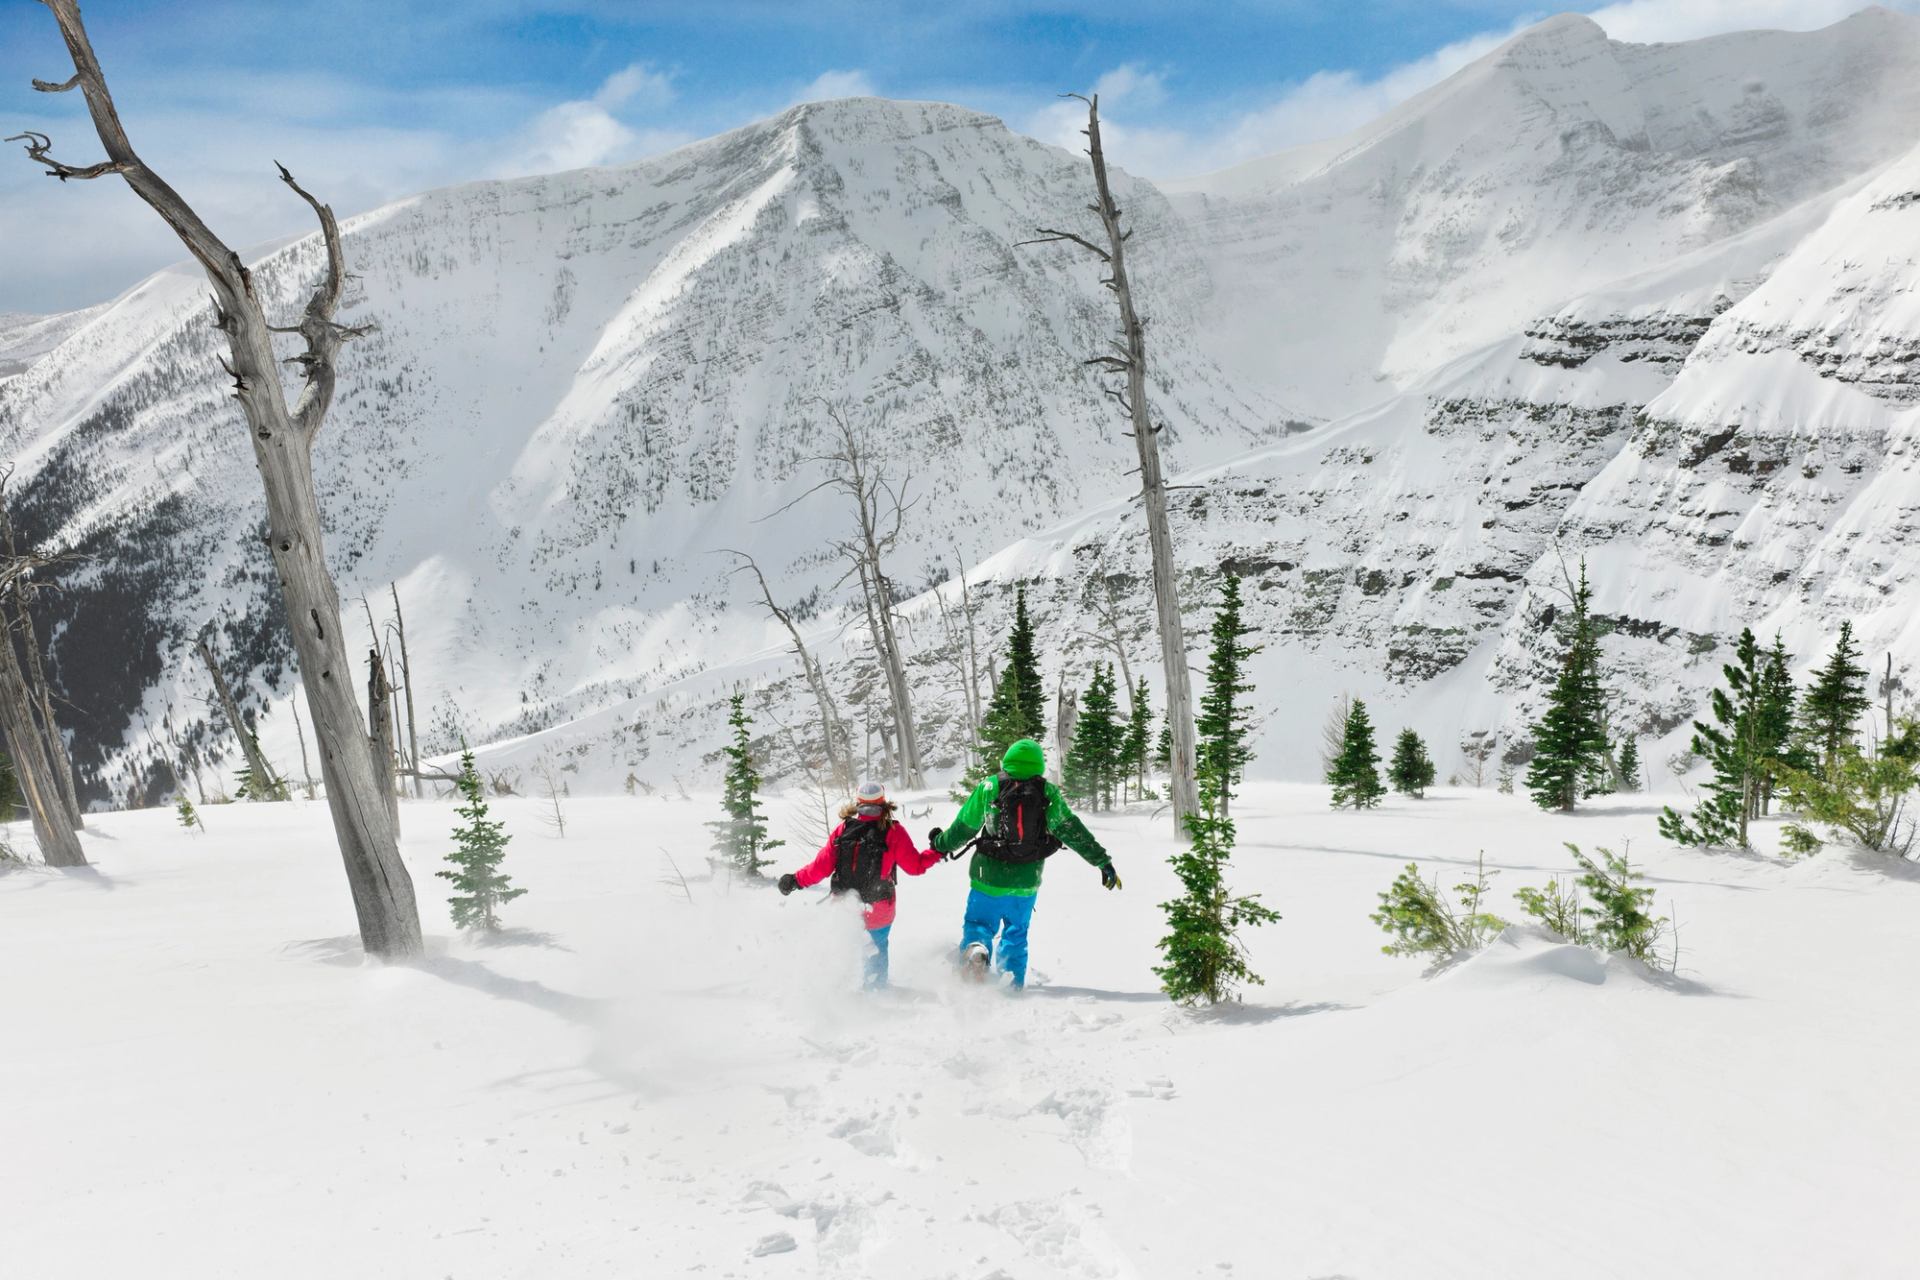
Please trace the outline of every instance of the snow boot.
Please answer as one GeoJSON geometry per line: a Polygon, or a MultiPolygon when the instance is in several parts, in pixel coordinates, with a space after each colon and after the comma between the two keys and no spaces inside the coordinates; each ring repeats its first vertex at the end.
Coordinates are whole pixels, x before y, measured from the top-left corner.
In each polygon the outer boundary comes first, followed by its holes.
{"type": "Polygon", "coordinates": [[[962,957],[962,976],[968,981],[975,983],[985,983],[988,977],[991,957],[988,948],[982,943],[976,942],[969,945],[965,950],[962,957]]]}

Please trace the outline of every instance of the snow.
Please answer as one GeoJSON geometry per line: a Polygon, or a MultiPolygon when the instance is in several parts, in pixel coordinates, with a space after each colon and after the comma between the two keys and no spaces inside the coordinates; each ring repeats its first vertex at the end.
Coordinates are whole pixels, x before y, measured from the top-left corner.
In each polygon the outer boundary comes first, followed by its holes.
{"type": "MultiPolygon", "coordinates": [[[[387,967],[362,960],[322,806],[208,806],[206,835],[183,832],[165,810],[95,816],[86,840],[93,871],[0,873],[0,1048],[13,1098],[0,1117],[0,1243],[10,1271],[35,1277],[689,1275],[756,1277],[1627,1276],[1898,1276],[1914,1256],[1920,1099],[1897,1079],[1920,1046],[1911,1013],[1920,881],[1887,864],[1834,852],[1800,864],[1666,848],[1653,834],[1655,800],[1620,796],[1565,818],[1492,793],[1445,789],[1366,814],[1328,812],[1324,788],[1259,783],[1242,802],[1233,885],[1262,893],[1286,918],[1248,939],[1264,987],[1212,1015],[1170,1008],[1150,972],[1170,875],[1164,816],[1093,815],[1127,882],[1115,895],[1069,855],[1050,869],[1033,935],[1038,985],[1023,998],[955,985],[944,970],[966,886],[958,867],[903,882],[891,996],[853,991],[861,937],[849,910],[701,879],[710,802],[611,797],[570,801],[564,840],[526,799],[496,802],[515,837],[506,868],[526,888],[496,945],[449,935],[436,865],[454,819],[448,804],[407,803],[405,847],[432,942],[426,960],[387,967]],[[1374,897],[1409,859],[1452,883],[1484,849],[1500,914],[1518,918],[1509,891],[1571,868],[1560,842],[1631,848],[1681,929],[1677,979],[1517,928],[1439,976],[1380,953],[1374,897]],[[670,885],[666,849],[691,879],[670,885]]],[[[796,796],[771,806],[797,864],[819,826],[796,796]]],[[[916,829],[943,820],[947,802],[916,800],[916,829]]]]}

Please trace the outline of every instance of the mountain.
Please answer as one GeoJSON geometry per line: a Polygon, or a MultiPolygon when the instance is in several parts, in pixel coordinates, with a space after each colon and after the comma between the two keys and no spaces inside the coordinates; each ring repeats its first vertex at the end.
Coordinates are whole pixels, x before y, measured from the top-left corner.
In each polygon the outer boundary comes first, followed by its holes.
{"type": "MultiPolygon", "coordinates": [[[[1091,182],[1082,159],[1011,133],[995,119],[951,106],[862,100],[811,105],[641,165],[435,191],[353,220],[343,228],[353,276],[346,318],[378,329],[348,350],[338,404],[318,443],[317,475],[345,597],[369,597],[385,625],[387,583],[398,582],[430,735],[441,747],[539,728],[761,650],[769,624],[741,609],[722,546],[749,549],[800,616],[845,616],[844,568],[828,541],[852,527],[853,511],[818,485],[836,411],[860,431],[911,507],[891,572],[911,592],[1068,511],[1127,491],[1122,421],[1083,362],[1110,340],[1115,314],[1093,264],[1060,247],[1015,244],[1085,206],[1091,182]]],[[[85,710],[80,763],[118,796],[147,776],[127,759],[156,753],[169,724],[188,746],[205,736],[204,677],[187,658],[190,637],[211,622],[250,699],[283,702],[293,688],[268,561],[256,544],[261,498],[242,422],[216,375],[220,350],[200,280],[186,267],[150,279],[0,391],[0,452],[19,459],[18,520],[27,535],[89,556],[48,609],[58,684],[85,710]]],[[[1183,225],[1151,186],[1117,176],[1133,222],[1172,456],[1194,466],[1284,434],[1293,415],[1219,369],[1195,337],[1211,283],[1183,225]]],[[[270,314],[294,315],[321,262],[311,237],[267,255],[253,270],[270,314]]],[[[283,761],[296,750],[286,715],[264,734],[283,761]]]]}
{"type": "Polygon", "coordinates": [[[1612,41],[1592,19],[1570,13],[1533,26],[1461,72],[1354,133],[1168,188],[1199,236],[1220,291],[1209,336],[1223,358],[1306,411],[1327,418],[1351,412],[1597,287],[1739,233],[1893,159],[1908,146],[1920,111],[1920,21],[1874,7],[1819,32],[1744,32],[1679,44],[1641,45],[1612,41]]]}
{"type": "Polygon", "coordinates": [[[107,308],[103,305],[73,312],[47,316],[0,312],[0,384],[26,371],[32,364],[57,347],[69,336],[107,308]]]}

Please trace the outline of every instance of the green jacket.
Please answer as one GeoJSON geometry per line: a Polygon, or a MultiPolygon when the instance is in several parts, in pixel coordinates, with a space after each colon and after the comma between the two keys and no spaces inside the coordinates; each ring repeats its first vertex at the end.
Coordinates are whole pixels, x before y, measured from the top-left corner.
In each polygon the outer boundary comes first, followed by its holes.
{"type": "MultiPolygon", "coordinates": [[[[973,888],[993,896],[1033,896],[1039,889],[1045,862],[1010,863],[976,852],[969,865],[973,888]]],[[[1044,784],[1048,801],[1048,830],[1092,866],[1105,867],[1112,861],[1102,846],[1069,807],[1058,789],[1050,782],[1044,784]]],[[[979,784],[933,845],[943,855],[968,843],[994,816],[999,778],[995,776],[979,784]]]]}

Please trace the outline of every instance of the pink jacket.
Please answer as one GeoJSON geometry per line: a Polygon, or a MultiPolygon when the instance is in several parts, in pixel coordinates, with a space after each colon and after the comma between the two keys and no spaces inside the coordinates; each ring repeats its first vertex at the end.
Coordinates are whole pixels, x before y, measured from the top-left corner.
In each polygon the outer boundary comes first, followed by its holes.
{"type": "MultiPolygon", "coordinates": [[[[941,855],[931,850],[920,851],[902,824],[896,820],[889,827],[882,869],[883,879],[894,879],[896,869],[910,875],[920,875],[941,860],[941,855]]],[[[810,887],[830,878],[836,868],[836,842],[846,828],[843,822],[831,834],[827,842],[812,861],[795,873],[795,881],[801,887],[810,887]]],[[[865,905],[865,927],[871,930],[890,926],[896,917],[895,900],[889,899],[865,905]]],[[[876,821],[880,819],[856,816],[848,821],[876,821]]]]}

